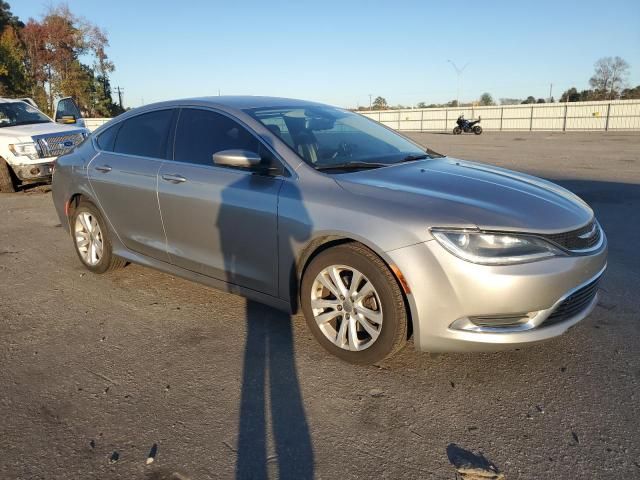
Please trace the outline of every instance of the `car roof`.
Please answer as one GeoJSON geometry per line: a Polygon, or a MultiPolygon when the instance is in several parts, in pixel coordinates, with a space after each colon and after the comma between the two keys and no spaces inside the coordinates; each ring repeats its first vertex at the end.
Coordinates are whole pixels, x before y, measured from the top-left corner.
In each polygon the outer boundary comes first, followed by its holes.
{"type": "Polygon", "coordinates": [[[305,100],[279,97],[261,96],[210,96],[190,99],[196,100],[214,105],[226,106],[231,108],[242,109],[261,108],[283,106],[291,107],[315,105],[321,105],[317,103],[305,100]]]}
{"type": "Polygon", "coordinates": [[[152,108],[162,106],[169,106],[190,104],[205,105],[223,107],[227,109],[243,110],[257,108],[280,107],[293,107],[318,106],[323,104],[304,100],[279,97],[259,96],[204,96],[172,100],[145,105],[142,109],[152,108]]]}

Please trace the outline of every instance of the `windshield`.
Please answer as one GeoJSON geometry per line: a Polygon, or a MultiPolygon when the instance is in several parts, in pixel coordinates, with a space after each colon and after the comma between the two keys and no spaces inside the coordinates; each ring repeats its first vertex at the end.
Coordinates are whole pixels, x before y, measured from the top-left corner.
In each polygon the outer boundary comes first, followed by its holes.
{"type": "Polygon", "coordinates": [[[286,143],[307,163],[317,169],[333,173],[347,170],[382,167],[406,161],[428,158],[426,151],[412,142],[377,123],[365,117],[348,111],[326,106],[309,106],[307,107],[283,107],[250,109],[245,111],[259,121],[286,143]]]}
{"type": "Polygon", "coordinates": [[[40,123],[48,123],[52,121],[37,109],[26,103],[21,101],[17,102],[12,102],[0,103],[0,128],[7,127],[40,123]]]}

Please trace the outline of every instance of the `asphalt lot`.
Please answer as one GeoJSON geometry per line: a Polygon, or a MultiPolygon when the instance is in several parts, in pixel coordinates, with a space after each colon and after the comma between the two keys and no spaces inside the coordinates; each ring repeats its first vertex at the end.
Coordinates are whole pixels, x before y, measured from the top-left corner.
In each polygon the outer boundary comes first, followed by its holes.
{"type": "Polygon", "coordinates": [[[414,138],[436,150],[457,157],[484,161],[550,178],[575,191],[592,205],[610,239],[610,260],[600,302],[593,314],[563,337],[527,349],[496,354],[428,355],[409,348],[379,367],[353,367],[327,355],[307,331],[302,317],[290,317],[242,299],[135,265],[104,276],[93,276],[80,265],[68,236],[55,215],[49,193],[40,188],[0,197],[0,479],[102,478],[142,479],[266,478],[399,478],[455,479],[455,470],[449,459],[458,447],[483,455],[511,479],[640,479],[640,252],[640,133],[599,133],[547,134],[529,132],[474,135],[413,134],[414,138]],[[154,463],[144,464],[153,443],[158,445],[154,463]]]}

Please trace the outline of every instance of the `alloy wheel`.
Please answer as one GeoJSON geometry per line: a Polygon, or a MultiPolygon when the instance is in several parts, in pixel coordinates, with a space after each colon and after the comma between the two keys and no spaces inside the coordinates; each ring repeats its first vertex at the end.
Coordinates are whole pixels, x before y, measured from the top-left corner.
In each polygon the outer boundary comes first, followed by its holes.
{"type": "Polygon", "coordinates": [[[97,218],[89,212],[82,211],[77,215],[75,223],[75,238],[76,246],[81,257],[85,263],[91,266],[97,265],[102,258],[104,246],[103,237],[97,218]]]}
{"type": "Polygon", "coordinates": [[[313,283],[311,291],[311,306],[314,317],[320,329],[327,339],[340,348],[350,351],[361,351],[373,345],[380,335],[383,321],[383,313],[379,295],[374,286],[362,273],[355,268],[343,265],[331,265],[322,270],[316,277],[313,283]]]}

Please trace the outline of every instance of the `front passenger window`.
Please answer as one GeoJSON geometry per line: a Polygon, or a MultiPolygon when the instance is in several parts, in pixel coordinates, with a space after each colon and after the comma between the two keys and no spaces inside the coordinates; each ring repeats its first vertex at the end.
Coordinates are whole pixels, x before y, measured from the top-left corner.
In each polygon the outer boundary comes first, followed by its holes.
{"type": "Polygon", "coordinates": [[[176,133],[174,160],[182,162],[213,166],[213,154],[225,150],[238,149],[250,151],[259,154],[267,166],[271,167],[279,165],[269,150],[243,126],[226,116],[208,110],[185,108],[181,110],[176,133]]]}

